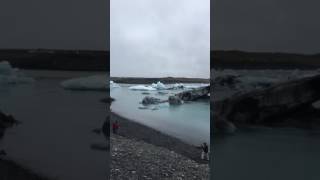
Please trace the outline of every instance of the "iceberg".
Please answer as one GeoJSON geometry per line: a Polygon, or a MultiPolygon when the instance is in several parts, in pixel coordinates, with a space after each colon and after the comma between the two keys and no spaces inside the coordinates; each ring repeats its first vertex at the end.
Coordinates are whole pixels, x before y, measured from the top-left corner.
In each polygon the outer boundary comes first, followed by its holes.
{"type": "Polygon", "coordinates": [[[134,90],[147,91],[156,91],[157,89],[151,86],[141,85],[135,85],[137,86],[133,86],[129,87],[130,90],[134,90]]]}
{"type": "Polygon", "coordinates": [[[119,85],[113,81],[110,81],[110,89],[116,88],[120,88],[120,85],[119,85]]]}
{"type": "Polygon", "coordinates": [[[0,62],[0,84],[21,84],[30,83],[34,82],[34,79],[29,77],[26,77],[19,69],[15,68],[12,67],[9,62],[5,61],[1,61],[3,62],[0,62]]]}
{"type": "Polygon", "coordinates": [[[210,85],[211,84],[194,84],[192,85],[185,85],[184,88],[189,89],[197,89],[202,87],[206,87],[210,85]]]}
{"type": "Polygon", "coordinates": [[[181,83],[177,83],[173,85],[173,88],[176,89],[182,89],[186,86],[185,85],[181,83]]]}
{"type": "Polygon", "coordinates": [[[147,91],[165,90],[168,89],[164,84],[159,81],[159,82],[156,83],[152,83],[151,86],[145,85],[138,85],[129,87],[130,90],[134,90],[147,91]]]}
{"type": "Polygon", "coordinates": [[[70,79],[62,82],[61,85],[63,88],[73,90],[107,90],[108,88],[106,77],[101,75],[94,75],[96,76],[91,76],[87,77],[70,79]]]}
{"type": "Polygon", "coordinates": [[[168,88],[164,85],[164,84],[159,81],[155,84],[156,83],[152,83],[151,87],[152,87],[159,90],[164,90],[168,88]]]}

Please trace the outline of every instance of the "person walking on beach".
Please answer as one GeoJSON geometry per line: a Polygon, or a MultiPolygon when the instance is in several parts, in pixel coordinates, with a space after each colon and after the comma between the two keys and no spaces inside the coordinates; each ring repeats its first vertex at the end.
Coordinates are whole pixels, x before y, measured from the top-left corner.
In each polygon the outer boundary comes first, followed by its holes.
{"type": "Polygon", "coordinates": [[[118,133],[119,125],[118,121],[115,121],[112,125],[113,133],[116,134],[118,133]]]}
{"type": "Polygon", "coordinates": [[[201,158],[203,161],[206,157],[206,160],[210,161],[209,160],[208,147],[209,146],[205,143],[204,142],[201,146],[202,152],[201,154],[201,158]]]}

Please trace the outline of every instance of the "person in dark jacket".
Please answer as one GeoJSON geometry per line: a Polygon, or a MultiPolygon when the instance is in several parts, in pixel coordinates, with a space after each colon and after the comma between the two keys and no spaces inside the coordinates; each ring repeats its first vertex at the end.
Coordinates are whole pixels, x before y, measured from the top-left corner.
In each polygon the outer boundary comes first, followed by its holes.
{"type": "Polygon", "coordinates": [[[209,149],[207,144],[205,143],[204,142],[201,146],[202,152],[201,154],[201,158],[203,161],[206,157],[206,160],[209,160],[209,149]]]}

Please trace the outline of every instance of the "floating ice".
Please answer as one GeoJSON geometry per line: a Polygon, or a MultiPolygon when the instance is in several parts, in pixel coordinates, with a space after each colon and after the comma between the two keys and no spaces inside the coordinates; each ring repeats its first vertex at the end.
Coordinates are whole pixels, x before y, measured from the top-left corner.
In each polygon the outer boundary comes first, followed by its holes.
{"type": "Polygon", "coordinates": [[[159,81],[155,84],[156,83],[152,83],[151,87],[152,87],[159,90],[164,90],[168,88],[164,85],[164,84],[159,81]]]}
{"type": "Polygon", "coordinates": [[[70,79],[62,82],[61,85],[63,88],[73,90],[107,90],[108,88],[106,77],[102,75],[98,75],[94,76],[91,76],[87,77],[70,79]]]}
{"type": "Polygon", "coordinates": [[[187,89],[197,89],[202,87],[206,87],[210,85],[208,84],[192,84],[190,85],[185,85],[184,87],[187,89]]]}
{"type": "Polygon", "coordinates": [[[173,88],[178,89],[180,89],[181,87],[181,89],[185,87],[185,85],[181,83],[177,83],[173,85],[173,88]]]}
{"type": "Polygon", "coordinates": [[[157,89],[151,86],[141,85],[135,85],[137,86],[133,86],[129,87],[130,90],[134,90],[147,91],[153,91],[157,90],[157,89]]]}
{"type": "Polygon", "coordinates": [[[113,81],[110,81],[110,87],[111,89],[115,88],[119,88],[121,86],[119,85],[113,81]]]}
{"type": "Polygon", "coordinates": [[[16,68],[12,68],[12,67],[9,62],[5,61],[1,61],[3,62],[0,62],[0,84],[19,84],[30,83],[34,82],[34,79],[27,77],[21,72],[16,68]]]}

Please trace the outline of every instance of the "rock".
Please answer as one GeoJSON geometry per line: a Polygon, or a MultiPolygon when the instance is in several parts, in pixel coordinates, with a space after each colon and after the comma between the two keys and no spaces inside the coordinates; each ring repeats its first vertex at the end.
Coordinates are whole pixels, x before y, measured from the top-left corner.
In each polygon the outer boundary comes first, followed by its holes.
{"type": "Polygon", "coordinates": [[[169,96],[168,100],[170,105],[178,105],[182,104],[182,100],[177,96],[169,96]]]}
{"type": "Polygon", "coordinates": [[[287,82],[276,84],[268,88],[258,90],[238,95],[236,95],[224,100],[214,102],[214,106],[215,124],[220,123],[220,127],[229,127],[225,121],[231,122],[235,124],[249,124],[262,125],[276,123],[285,116],[302,108],[309,106],[320,99],[320,75],[311,77],[307,77],[287,82]]]}
{"type": "Polygon", "coordinates": [[[186,101],[192,101],[203,98],[207,98],[207,99],[209,98],[208,94],[210,93],[210,86],[206,86],[204,87],[200,87],[192,90],[184,91],[180,93],[179,93],[175,95],[181,99],[181,100],[186,101]]]}
{"type": "Polygon", "coordinates": [[[238,78],[237,80],[238,76],[232,75],[227,75],[223,76],[220,76],[215,78],[215,82],[213,83],[218,84],[221,86],[225,86],[234,87],[236,83],[239,83],[240,81],[238,78]]]}
{"type": "Polygon", "coordinates": [[[108,97],[101,99],[101,102],[106,103],[110,103],[114,101],[115,100],[111,97],[108,97]]]}
{"type": "Polygon", "coordinates": [[[130,176],[130,179],[180,179],[178,178],[187,179],[193,179],[194,176],[199,177],[196,179],[209,179],[209,164],[200,164],[186,157],[175,152],[173,152],[168,149],[150,144],[143,141],[138,141],[134,139],[129,139],[122,136],[113,135],[110,137],[111,141],[111,156],[110,173],[111,171],[110,179],[129,179],[125,177],[130,176]],[[122,153],[118,153],[120,150],[122,153]],[[196,168],[189,168],[194,167],[196,168]]]}
{"type": "Polygon", "coordinates": [[[158,104],[162,102],[160,99],[148,96],[147,96],[142,100],[142,104],[144,105],[157,104],[158,104]]]}

